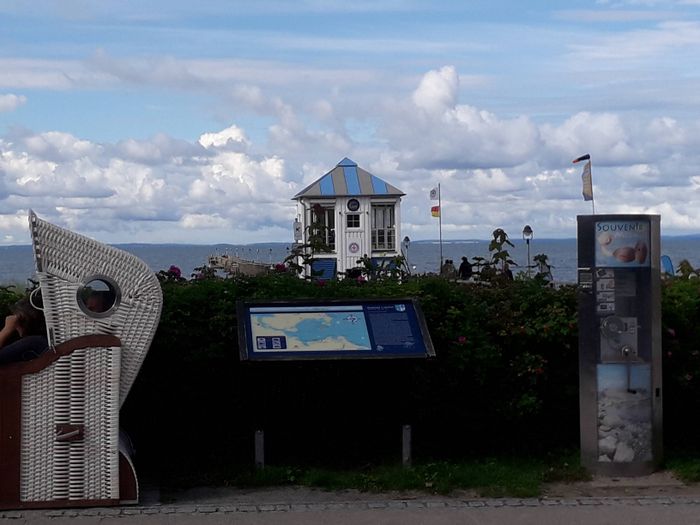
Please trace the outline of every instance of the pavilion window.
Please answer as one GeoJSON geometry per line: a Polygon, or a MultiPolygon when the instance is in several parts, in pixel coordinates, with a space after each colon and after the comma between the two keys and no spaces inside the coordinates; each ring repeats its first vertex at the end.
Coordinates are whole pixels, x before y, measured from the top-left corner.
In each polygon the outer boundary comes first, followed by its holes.
{"type": "Polygon", "coordinates": [[[358,214],[347,214],[346,217],[346,224],[347,228],[360,228],[360,215],[358,214]]]}
{"type": "Polygon", "coordinates": [[[331,251],[335,251],[335,208],[319,205],[315,205],[312,209],[312,221],[309,230],[310,237],[321,242],[331,251]]]}
{"type": "Polygon", "coordinates": [[[396,230],[395,225],[395,210],[394,205],[373,205],[371,214],[372,220],[372,228],[371,232],[372,240],[372,251],[393,251],[395,247],[396,230]]]}

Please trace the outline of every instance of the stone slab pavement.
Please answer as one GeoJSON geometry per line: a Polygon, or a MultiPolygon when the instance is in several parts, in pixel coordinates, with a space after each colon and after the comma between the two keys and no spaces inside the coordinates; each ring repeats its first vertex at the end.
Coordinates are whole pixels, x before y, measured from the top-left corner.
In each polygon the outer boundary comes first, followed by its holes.
{"type": "Polygon", "coordinates": [[[481,498],[470,492],[455,493],[447,496],[411,492],[374,494],[349,490],[331,492],[301,487],[290,487],[254,490],[216,487],[203,487],[171,493],[148,487],[143,492],[142,503],[138,505],[106,508],[0,511],[0,523],[5,524],[131,524],[250,524],[359,524],[407,525],[464,523],[479,525],[502,524],[610,524],[621,525],[700,524],[700,487],[681,483],[665,472],[642,478],[598,478],[586,483],[548,485],[540,498],[481,498]]]}

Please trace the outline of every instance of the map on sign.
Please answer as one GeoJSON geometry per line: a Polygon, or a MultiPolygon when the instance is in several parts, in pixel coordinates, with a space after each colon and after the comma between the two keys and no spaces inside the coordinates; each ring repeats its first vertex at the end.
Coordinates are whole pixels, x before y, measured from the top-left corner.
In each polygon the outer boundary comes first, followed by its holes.
{"type": "Polygon", "coordinates": [[[238,339],[241,360],[298,360],[426,357],[435,355],[422,313],[414,299],[390,299],[337,300],[323,301],[319,300],[252,302],[239,301],[237,305],[238,339]]]}
{"type": "Polygon", "coordinates": [[[371,343],[364,312],[361,307],[345,307],[341,310],[331,311],[327,308],[322,311],[317,311],[313,308],[295,307],[272,311],[266,308],[250,308],[250,315],[252,340],[256,352],[303,351],[372,350],[371,343]]]}

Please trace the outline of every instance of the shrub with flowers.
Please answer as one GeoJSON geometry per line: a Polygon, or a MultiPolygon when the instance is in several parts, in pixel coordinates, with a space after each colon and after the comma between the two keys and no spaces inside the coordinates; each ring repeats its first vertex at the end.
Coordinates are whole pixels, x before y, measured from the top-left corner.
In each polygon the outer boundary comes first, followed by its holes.
{"type": "Polygon", "coordinates": [[[167,270],[161,270],[156,274],[160,282],[167,281],[184,281],[180,268],[172,264],[167,270]]]}
{"type": "MultiPolygon", "coordinates": [[[[223,457],[249,464],[248,450],[253,429],[264,428],[273,436],[284,436],[273,448],[280,463],[287,458],[336,458],[338,446],[345,450],[344,462],[371,451],[387,458],[396,452],[395,435],[401,424],[411,423],[416,431],[414,443],[416,456],[452,457],[469,452],[523,452],[578,444],[578,347],[576,286],[554,288],[533,278],[497,283],[456,283],[437,278],[413,277],[400,281],[350,279],[312,282],[294,277],[292,273],[274,272],[266,276],[162,282],[165,300],[162,320],[152,349],[123,412],[126,425],[139,431],[145,456],[162,451],[164,459],[186,449],[198,465],[210,456],[215,466],[223,457]],[[421,306],[438,356],[429,360],[406,360],[258,363],[239,360],[236,301],[249,299],[358,298],[415,296],[421,306]],[[311,440],[314,430],[323,440],[311,440]]],[[[700,426],[690,414],[700,406],[700,282],[669,280],[663,286],[664,409],[665,443],[700,443],[700,426]]]]}

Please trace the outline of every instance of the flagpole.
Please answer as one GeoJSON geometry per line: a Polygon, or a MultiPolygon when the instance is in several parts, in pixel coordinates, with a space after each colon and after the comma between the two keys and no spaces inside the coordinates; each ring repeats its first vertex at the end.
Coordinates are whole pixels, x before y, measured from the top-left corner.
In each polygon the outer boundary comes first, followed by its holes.
{"type": "Polygon", "coordinates": [[[592,162],[589,158],[589,162],[591,166],[591,196],[592,210],[592,214],[595,215],[595,211],[594,196],[592,189],[592,162]]]}
{"type": "Polygon", "coordinates": [[[443,265],[443,255],[442,232],[441,226],[442,218],[441,195],[441,190],[440,183],[438,183],[438,203],[439,217],[438,215],[439,221],[439,234],[440,256],[440,264],[439,269],[440,269],[439,273],[443,272],[442,271],[443,265]]]}
{"type": "Polygon", "coordinates": [[[595,211],[594,196],[592,189],[592,162],[589,158],[589,161],[588,161],[591,168],[590,167],[591,175],[591,196],[592,210],[592,214],[595,215],[595,211]]]}

